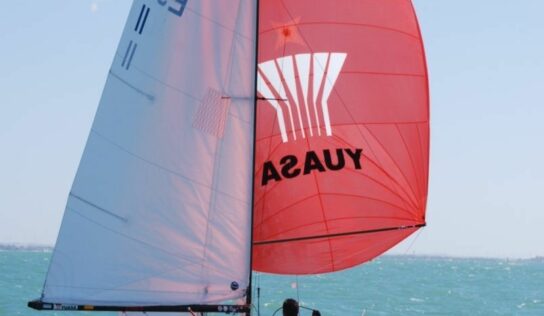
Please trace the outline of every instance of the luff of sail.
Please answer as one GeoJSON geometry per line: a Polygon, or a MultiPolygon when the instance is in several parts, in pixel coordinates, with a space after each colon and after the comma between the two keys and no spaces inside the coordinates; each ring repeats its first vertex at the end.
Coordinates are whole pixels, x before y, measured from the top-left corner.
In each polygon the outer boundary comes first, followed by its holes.
{"type": "Polygon", "coordinates": [[[411,0],[372,1],[368,0],[318,1],[314,0],[262,0],[259,8],[258,91],[260,96],[257,113],[257,121],[253,266],[258,271],[286,274],[307,274],[337,271],[368,261],[390,248],[424,225],[427,193],[429,145],[429,105],[426,67],[422,42],[411,0]]]}
{"type": "Polygon", "coordinates": [[[42,295],[42,302],[112,306],[132,306],[198,304],[202,305],[243,297],[249,284],[250,266],[251,161],[253,145],[255,2],[245,0],[179,1],[149,1],[135,0],[119,45],[70,195],[42,295]]]}

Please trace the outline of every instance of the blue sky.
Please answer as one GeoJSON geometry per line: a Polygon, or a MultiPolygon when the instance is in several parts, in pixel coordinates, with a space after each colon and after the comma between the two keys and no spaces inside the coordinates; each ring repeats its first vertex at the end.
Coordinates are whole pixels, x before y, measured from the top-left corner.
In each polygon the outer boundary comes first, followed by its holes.
{"type": "MultiPolygon", "coordinates": [[[[431,82],[432,118],[431,168],[428,225],[412,243],[413,238],[395,248],[392,253],[405,253],[466,256],[530,257],[544,254],[544,207],[541,200],[544,195],[544,123],[544,61],[544,18],[544,1],[457,0],[453,1],[415,0],[426,47],[431,82]]],[[[4,3],[0,15],[0,234],[0,242],[53,244],[57,234],[65,203],[98,103],[108,70],[131,3],[127,0],[52,0],[48,1],[11,1],[4,3]]]]}

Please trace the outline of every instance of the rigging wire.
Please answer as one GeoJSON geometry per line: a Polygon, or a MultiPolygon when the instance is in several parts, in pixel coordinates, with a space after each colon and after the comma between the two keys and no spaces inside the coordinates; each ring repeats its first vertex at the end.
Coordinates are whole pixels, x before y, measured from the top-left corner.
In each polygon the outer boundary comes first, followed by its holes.
{"type": "Polygon", "coordinates": [[[415,243],[420,235],[423,231],[423,229],[419,229],[415,236],[412,240],[408,247],[407,248],[404,253],[404,255],[408,254],[408,253],[415,243]]]}
{"type": "Polygon", "coordinates": [[[300,301],[299,284],[298,275],[299,274],[295,275],[295,280],[296,290],[297,300],[299,303],[300,305],[300,301]]]}
{"type": "Polygon", "coordinates": [[[260,289],[261,291],[260,284],[260,274],[258,273],[256,273],[256,282],[257,300],[257,315],[260,316],[260,289]]]}

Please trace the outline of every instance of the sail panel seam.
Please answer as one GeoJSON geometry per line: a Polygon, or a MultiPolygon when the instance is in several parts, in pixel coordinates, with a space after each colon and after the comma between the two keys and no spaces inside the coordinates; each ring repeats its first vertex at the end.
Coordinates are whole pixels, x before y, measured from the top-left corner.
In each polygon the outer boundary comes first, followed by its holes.
{"type": "MultiPolygon", "coordinates": [[[[358,127],[358,125],[403,125],[424,124],[429,123],[429,120],[425,120],[421,121],[402,121],[398,122],[390,121],[381,121],[365,122],[343,123],[335,124],[331,124],[331,127],[341,127],[348,126],[358,127]]],[[[257,138],[257,142],[276,137],[281,137],[281,133],[272,133],[267,136],[264,136],[258,139],[257,138]]]]}
{"type": "MultiPolygon", "coordinates": [[[[110,228],[82,214],[81,212],[77,210],[72,207],[65,207],[69,210],[90,222],[101,227],[106,230],[112,233],[116,234],[129,240],[161,252],[174,258],[191,263],[193,265],[198,265],[199,263],[185,257],[180,257],[179,253],[173,253],[169,251],[159,247],[153,245],[133,237],[116,230],[110,228]]],[[[216,269],[217,272],[222,272],[220,269],[216,269]]]]}
{"type": "MultiPolygon", "coordinates": [[[[300,23],[283,25],[281,26],[268,29],[261,32],[263,34],[274,31],[286,26],[297,26],[297,29],[299,26],[314,25],[343,25],[363,27],[369,28],[373,28],[392,32],[399,33],[417,40],[421,38],[416,35],[393,28],[370,24],[361,23],[345,22],[321,21],[319,22],[304,22],[300,23]]],[[[284,3],[285,10],[288,11],[288,10],[284,3]]]]}
{"type": "Polygon", "coordinates": [[[91,127],[91,132],[102,138],[106,141],[120,150],[137,159],[142,161],[163,171],[178,177],[186,181],[206,188],[211,191],[219,193],[231,198],[242,203],[247,206],[248,202],[223,191],[214,189],[210,186],[206,184],[199,182],[180,173],[160,165],[144,158],[128,150],[97,131],[97,130],[91,127]]]}

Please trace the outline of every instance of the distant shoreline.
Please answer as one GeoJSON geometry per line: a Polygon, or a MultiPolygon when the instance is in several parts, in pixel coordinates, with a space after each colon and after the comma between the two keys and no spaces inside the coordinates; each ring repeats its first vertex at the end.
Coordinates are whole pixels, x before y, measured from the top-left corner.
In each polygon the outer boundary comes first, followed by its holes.
{"type": "MultiPolygon", "coordinates": [[[[467,257],[453,255],[427,254],[404,254],[392,253],[390,254],[385,254],[377,258],[370,260],[373,261],[378,260],[382,257],[399,257],[406,258],[429,259],[442,259],[446,260],[450,259],[455,260],[493,260],[516,261],[527,261],[540,262],[544,263],[544,256],[538,256],[527,258],[505,257],[485,257],[465,256],[467,257]]],[[[15,243],[11,244],[5,243],[4,244],[0,243],[0,251],[40,252],[52,252],[55,247],[48,245],[26,244],[21,244],[15,243]]]]}
{"type": "Polygon", "coordinates": [[[47,245],[25,244],[19,244],[15,243],[11,244],[1,244],[0,242],[0,251],[18,251],[39,252],[50,252],[53,250],[53,246],[47,245]]]}

